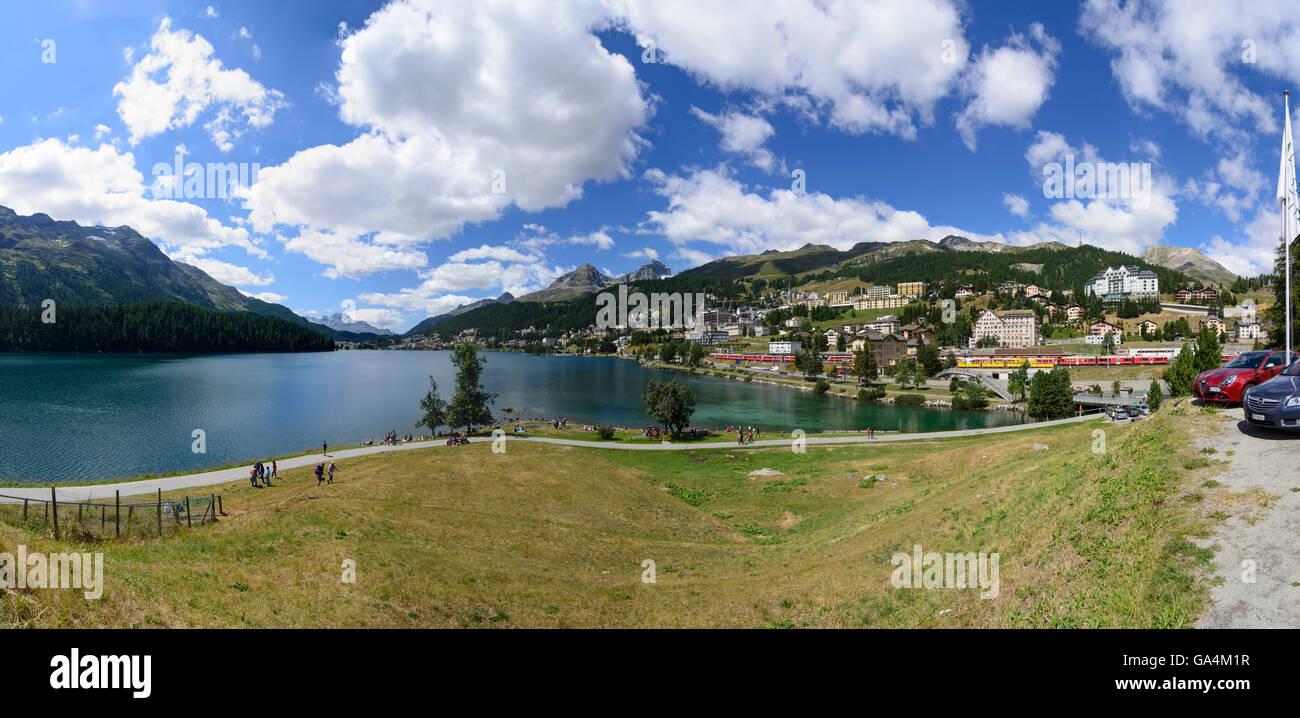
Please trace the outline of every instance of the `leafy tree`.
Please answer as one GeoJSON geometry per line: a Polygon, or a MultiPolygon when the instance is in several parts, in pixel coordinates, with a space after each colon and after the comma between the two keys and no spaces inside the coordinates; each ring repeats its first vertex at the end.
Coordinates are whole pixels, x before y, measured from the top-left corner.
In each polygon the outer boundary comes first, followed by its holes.
{"type": "Polygon", "coordinates": [[[944,369],[950,369],[956,367],[958,363],[957,358],[953,350],[950,349],[947,353],[944,362],[944,369]]]}
{"type": "Polygon", "coordinates": [[[864,342],[864,349],[855,353],[852,366],[851,372],[858,380],[860,386],[868,386],[877,375],[878,369],[873,350],[869,342],[864,342]]]}
{"type": "Polygon", "coordinates": [[[1028,412],[1032,417],[1042,419],[1057,419],[1069,416],[1073,408],[1073,393],[1067,368],[1059,366],[1047,372],[1037,372],[1031,380],[1027,408],[1028,412]]]}
{"type": "Polygon", "coordinates": [[[675,343],[671,341],[667,341],[661,346],[660,353],[660,359],[666,363],[672,363],[675,359],[677,351],[675,343]]]}
{"type": "Polygon", "coordinates": [[[917,386],[924,380],[924,376],[921,372],[920,368],[915,361],[909,358],[899,361],[896,366],[894,375],[897,382],[901,387],[917,386]]]}
{"type": "Polygon", "coordinates": [[[830,384],[824,379],[818,379],[814,387],[814,393],[818,395],[823,395],[830,389],[830,384]]]}
{"type": "Polygon", "coordinates": [[[1213,331],[1208,328],[1203,328],[1199,334],[1194,355],[1194,367],[1196,373],[1212,370],[1219,367],[1222,362],[1222,348],[1218,338],[1213,331]]]}
{"type": "Polygon", "coordinates": [[[1192,392],[1192,385],[1198,370],[1196,369],[1194,351],[1189,344],[1185,344],[1165,373],[1164,377],[1169,387],[1170,397],[1189,396],[1192,392]]]}
{"type": "MultiPolygon", "coordinates": [[[[1262,314],[1269,322],[1273,328],[1269,333],[1269,344],[1271,348],[1282,348],[1285,343],[1286,321],[1286,301],[1285,258],[1283,252],[1284,243],[1279,240],[1272,281],[1275,300],[1262,314]]],[[[1300,339],[1300,283],[1300,241],[1292,241],[1290,249],[1291,254],[1292,286],[1292,333],[1293,343],[1300,339]]]]}
{"type": "Polygon", "coordinates": [[[820,353],[814,346],[796,353],[795,358],[795,363],[796,369],[802,371],[807,379],[811,380],[821,373],[824,368],[820,353]]]}
{"type": "Polygon", "coordinates": [[[451,362],[457,367],[456,386],[452,401],[447,405],[446,416],[448,425],[454,427],[464,426],[467,432],[471,432],[474,425],[487,425],[493,420],[489,406],[495,399],[496,395],[482,390],[481,381],[485,361],[478,357],[474,344],[463,343],[456,346],[452,353],[451,362]]]}
{"type": "MultiPolygon", "coordinates": [[[[446,402],[439,396],[436,380],[430,375],[430,388],[425,397],[421,399],[420,405],[423,415],[416,423],[416,427],[423,426],[428,428],[432,434],[437,434],[437,427],[446,424],[446,402]]],[[[510,413],[512,409],[507,408],[505,412],[510,413]]]]}
{"type": "Polygon", "coordinates": [[[926,377],[933,376],[943,369],[942,363],[939,357],[938,348],[935,344],[923,344],[917,348],[917,362],[926,377]]]}
{"type": "Polygon", "coordinates": [[[972,381],[966,383],[965,387],[953,397],[953,407],[957,409],[981,409],[988,406],[988,401],[983,387],[977,382],[972,381]]]}
{"type": "Polygon", "coordinates": [[[642,397],[647,406],[647,413],[675,437],[688,425],[696,403],[696,397],[690,389],[677,383],[676,381],[660,382],[652,380],[647,385],[642,397]]]}
{"type": "Polygon", "coordinates": [[[1153,412],[1159,410],[1163,402],[1163,393],[1158,381],[1153,379],[1148,390],[1146,400],[1149,407],[1153,412]]]}
{"type": "Polygon", "coordinates": [[[1029,382],[1029,363],[1026,359],[1020,366],[1008,375],[1008,391],[1013,394],[1018,395],[1021,401],[1025,401],[1025,394],[1028,388],[1029,382]]]}
{"type": "Polygon", "coordinates": [[[975,347],[978,349],[995,349],[1002,345],[998,344],[998,338],[991,334],[980,337],[979,341],[975,342],[975,347]]]}
{"type": "Polygon", "coordinates": [[[1121,392],[1121,384],[1118,380],[1114,380],[1112,384],[1112,394],[1117,397],[1118,397],[1121,392]]]}
{"type": "Polygon", "coordinates": [[[691,367],[699,366],[706,352],[702,344],[696,343],[691,343],[686,358],[686,363],[691,367]]]}

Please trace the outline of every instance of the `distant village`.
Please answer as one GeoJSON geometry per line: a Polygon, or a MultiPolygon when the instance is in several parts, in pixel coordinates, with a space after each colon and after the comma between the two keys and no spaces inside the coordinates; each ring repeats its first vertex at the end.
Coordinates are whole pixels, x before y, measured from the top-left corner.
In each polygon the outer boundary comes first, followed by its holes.
{"type": "MultiPolygon", "coordinates": [[[[1173,303],[1163,303],[1156,273],[1135,267],[1119,266],[1100,271],[1083,286],[1086,296],[1076,302],[1070,290],[1050,291],[1036,285],[1009,281],[979,292],[973,284],[913,281],[820,292],[795,289],[765,293],[757,306],[734,306],[711,295],[691,326],[676,326],[654,333],[653,341],[672,340],[714,348],[714,358],[759,361],[788,361],[806,348],[815,348],[833,363],[869,347],[883,371],[908,358],[915,359],[920,346],[934,343],[942,321],[941,301],[951,298],[954,319],[963,326],[961,340],[941,343],[959,357],[1002,356],[1042,356],[1063,353],[1038,347],[1068,340],[1097,346],[1099,352],[1111,353],[1127,336],[1145,339],[1187,339],[1208,327],[1226,343],[1252,343],[1268,339],[1258,320],[1235,307],[1217,307],[1224,295],[1213,287],[1182,287],[1172,293],[1173,303]],[[1105,319],[1105,310],[1126,302],[1159,312],[1162,307],[1185,314],[1176,334],[1150,320],[1125,325],[1105,319]],[[819,331],[813,321],[837,318],[852,310],[900,310],[859,321],[850,320],[819,331]],[[989,308],[972,308],[979,296],[990,296],[989,308]],[[1008,304],[1020,305],[1015,308],[991,308],[1008,304]]],[[[384,348],[399,350],[445,349],[469,341],[484,349],[514,350],[535,353],[630,354],[647,331],[626,326],[603,329],[592,326],[555,333],[530,325],[509,338],[480,336],[473,327],[445,336],[436,331],[403,337],[384,348]]],[[[340,348],[364,348],[358,343],[340,342],[340,348]]]]}

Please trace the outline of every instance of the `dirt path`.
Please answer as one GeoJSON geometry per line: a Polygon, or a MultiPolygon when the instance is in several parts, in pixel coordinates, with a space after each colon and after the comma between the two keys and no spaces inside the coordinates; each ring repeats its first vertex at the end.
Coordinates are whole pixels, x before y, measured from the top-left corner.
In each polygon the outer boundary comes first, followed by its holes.
{"type": "Polygon", "coordinates": [[[1300,580],[1300,492],[1292,490],[1300,487],[1300,432],[1283,433],[1261,430],[1245,421],[1240,407],[1223,411],[1227,420],[1215,425],[1193,444],[1198,449],[1211,448],[1216,451],[1206,457],[1228,462],[1226,470],[1213,478],[1235,495],[1255,490],[1252,496],[1224,509],[1231,516],[1207,539],[1198,542],[1203,546],[1218,546],[1215,562],[1222,584],[1212,589],[1213,606],[1198,621],[1199,628],[1300,628],[1300,580]],[[1250,580],[1248,560],[1254,562],[1253,584],[1250,580]]]}

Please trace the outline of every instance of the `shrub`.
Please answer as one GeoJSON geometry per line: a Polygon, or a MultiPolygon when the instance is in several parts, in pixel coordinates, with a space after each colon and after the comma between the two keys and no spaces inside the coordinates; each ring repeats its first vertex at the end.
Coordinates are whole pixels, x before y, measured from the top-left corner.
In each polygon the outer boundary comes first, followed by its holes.
{"type": "Polygon", "coordinates": [[[600,438],[604,440],[610,440],[614,438],[616,433],[614,428],[610,426],[599,426],[597,429],[597,433],[600,438]]]}
{"type": "Polygon", "coordinates": [[[917,394],[907,394],[895,397],[895,404],[905,406],[921,406],[925,400],[924,396],[917,394]]]}
{"type": "Polygon", "coordinates": [[[857,395],[858,400],[862,401],[873,400],[877,400],[883,398],[886,394],[884,387],[870,387],[860,389],[857,395]]]}
{"type": "Polygon", "coordinates": [[[829,390],[830,386],[828,382],[823,379],[819,379],[814,387],[814,394],[823,395],[829,390]]]}

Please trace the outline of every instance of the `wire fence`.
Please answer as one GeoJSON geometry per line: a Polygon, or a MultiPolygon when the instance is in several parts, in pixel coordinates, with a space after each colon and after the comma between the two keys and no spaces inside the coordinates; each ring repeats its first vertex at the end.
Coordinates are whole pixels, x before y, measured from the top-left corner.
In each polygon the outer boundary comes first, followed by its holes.
{"type": "Polygon", "coordinates": [[[109,540],[121,538],[166,536],[181,530],[215,522],[224,514],[221,495],[211,494],[202,496],[164,499],[160,490],[154,499],[142,501],[138,499],[123,501],[119,492],[102,500],[71,501],[58,498],[56,490],[51,487],[49,499],[0,495],[0,521],[34,531],[51,533],[55,539],[80,540],[109,540]]]}

